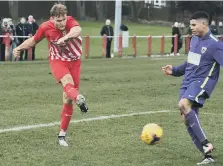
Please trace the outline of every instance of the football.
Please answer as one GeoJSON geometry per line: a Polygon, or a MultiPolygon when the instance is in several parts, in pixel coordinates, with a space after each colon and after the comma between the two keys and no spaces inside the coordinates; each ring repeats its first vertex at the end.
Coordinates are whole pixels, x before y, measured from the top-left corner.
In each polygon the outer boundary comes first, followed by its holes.
{"type": "Polygon", "coordinates": [[[145,125],[142,130],[141,135],[140,137],[143,142],[147,144],[152,145],[158,143],[163,135],[163,131],[162,127],[161,127],[158,125],[154,123],[150,123],[150,124],[145,125]]]}

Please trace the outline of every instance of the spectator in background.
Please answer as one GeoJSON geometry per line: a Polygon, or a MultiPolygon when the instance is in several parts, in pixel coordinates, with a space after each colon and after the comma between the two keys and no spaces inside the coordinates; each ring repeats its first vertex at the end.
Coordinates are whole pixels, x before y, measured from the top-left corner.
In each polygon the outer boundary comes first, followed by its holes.
{"type": "MultiPolygon", "coordinates": [[[[187,29],[186,35],[189,35],[190,37],[190,41],[192,37],[192,29],[191,31],[190,24],[187,29]]],[[[185,40],[186,40],[186,39],[185,38],[185,40]]]]}
{"type": "Polygon", "coordinates": [[[111,58],[111,45],[112,41],[114,33],[113,31],[113,27],[111,25],[111,21],[108,19],[107,19],[104,26],[102,28],[100,33],[102,37],[104,35],[111,36],[112,36],[112,37],[108,37],[107,39],[106,50],[106,58],[111,58]]]}
{"type": "MultiPolygon", "coordinates": [[[[4,18],[2,22],[2,29],[3,35],[5,35],[9,36],[13,35],[13,31],[12,20],[11,18],[4,18]]],[[[5,45],[5,60],[9,60],[11,59],[12,61],[12,56],[10,56],[11,45],[12,43],[12,38],[13,40],[15,39],[11,37],[9,41],[7,37],[5,37],[1,40],[4,40],[2,41],[5,45]]]]}
{"type": "Polygon", "coordinates": [[[223,35],[223,23],[221,22],[219,22],[218,29],[218,35],[223,35]]]}
{"type": "MultiPolygon", "coordinates": [[[[178,35],[178,43],[177,52],[177,56],[181,55],[180,54],[179,51],[182,47],[182,43],[183,45],[182,40],[182,35],[181,35],[179,27],[178,22],[175,22],[172,28],[172,36],[178,35]]],[[[172,41],[171,54],[169,55],[174,56],[174,37],[172,37],[172,41]]]]}
{"type": "Polygon", "coordinates": [[[190,26],[189,24],[187,31],[187,33],[185,34],[192,36],[192,31],[190,27],[190,26]]]}
{"type": "MultiPolygon", "coordinates": [[[[31,26],[30,25],[26,23],[26,20],[23,16],[20,20],[20,22],[16,27],[16,34],[19,36],[28,36],[32,33],[31,28],[31,26]]],[[[25,50],[25,58],[23,58],[24,51],[21,51],[20,56],[20,61],[27,60],[28,54],[28,52],[29,51],[25,50]]],[[[27,38],[23,37],[19,37],[18,40],[18,45],[22,44],[27,38]]]]}
{"type": "MultiPolygon", "coordinates": [[[[4,61],[5,53],[5,46],[3,42],[3,38],[1,36],[0,41],[0,61],[4,61]]],[[[2,19],[1,17],[0,20],[0,35],[3,35],[2,19]]]]}
{"type": "MultiPolygon", "coordinates": [[[[31,14],[28,18],[28,24],[30,25],[31,31],[31,35],[34,36],[39,27],[37,23],[36,23],[34,18],[31,14]]],[[[32,60],[35,60],[35,47],[36,46],[32,47],[32,60]]]]}
{"type": "Polygon", "coordinates": [[[210,27],[210,29],[213,35],[218,35],[217,27],[215,21],[212,21],[210,27]]]}
{"type": "MultiPolygon", "coordinates": [[[[18,39],[14,37],[11,37],[11,41],[10,46],[11,44],[10,49],[10,59],[12,62],[13,58],[13,52],[12,54],[13,49],[17,46],[18,42],[18,39]]],[[[16,36],[16,32],[15,25],[13,23],[11,18],[8,19],[8,24],[10,27],[10,35],[12,36],[16,36]]]]}
{"type": "Polygon", "coordinates": [[[182,23],[179,23],[178,25],[181,35],[184,35],[185,33],[185,25],[182,21],[182,23]]]}

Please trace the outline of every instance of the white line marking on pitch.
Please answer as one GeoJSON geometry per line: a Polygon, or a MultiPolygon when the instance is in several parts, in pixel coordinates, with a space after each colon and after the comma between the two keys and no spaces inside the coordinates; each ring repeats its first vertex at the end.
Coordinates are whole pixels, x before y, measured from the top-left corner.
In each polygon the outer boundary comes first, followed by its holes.
{"type": "MultiPolygon", "coordinates": [[[[135,113],[123,114],[115,115],[101,116],[89,118],[81,119],[77,120],[73,120],[69,123],[76,123],[92,121],[96,121],[109,119],[113,119],[125,117],[129,117],[139,115],[153,114],[162,113],[175,112],[177,111],[163,110],[161,111],[153,111],[141,112],[135,113]]],[[[13,127],[4,129],[0,129],[0,133],[10,132],[15,131],[20,131],[39,128],[45,127],[49,127],[56,126],[60,124],[60,122],[52,122],[54,123],[42,124],[33,125],[21,126],[13,127]]]]}
{"type": "MultiPolygon", "coordinates": [[[[81,119],[77,120],[73,120],[69,123],[76,123],[92,121],[96,121],[110,119],[115,119],[125,117],[129,117],[139,115],[155,114],[160,113],[172,113],[177,112],[179,111],[162,110],[160,111],[153,111],[141,112],[135,113],[123,114],[115,115],[101,116],[89,118],[81,119]]],[[[52,122],[54,123],[42,124],[32,125],[20,126],[3,129],[0,129],[0,133],[3,133],[16,131],[20,131],[39,128],[45,127],[49,127],[56,126],[60,124],[60,122],[52,122]]],[[[200,114],[207,115],[212,115],[223,116],[223,114],[209,113],[208,112],[206,113],[204,112],[200,114]]]]}

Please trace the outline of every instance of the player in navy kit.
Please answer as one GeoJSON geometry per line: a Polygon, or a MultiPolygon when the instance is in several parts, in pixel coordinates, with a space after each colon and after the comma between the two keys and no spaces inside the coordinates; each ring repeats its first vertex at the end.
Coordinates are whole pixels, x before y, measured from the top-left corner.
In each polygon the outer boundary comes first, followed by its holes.
{"type": "Polygon", "coordinates": [[[180,96],[178,105],[181,113],[184,118],[185,122],[188,132],[197,148],[203,153],[204,159],[200,162],[196,164],[200,165],[214,162],[213,156],[210,154],[213,150],[213,146],[208,140],[200,124],[198,116],[198,112],[199,108],[203,107],[205,100],[209,98],[216,85],[218,81],[220,70],[220,65],[223,66],[223,44],[214,37],[209,28],[209,17],[207,13],[200,11],[193,14],[190,19],[190,26],[192,30],[193,36],[191,40],[190,46],[190,50],[188,55],[188,59],[181,65],[174,67],[171,65],[167,65],[161,68],[166,75],[179,76],[185,75],[180,90],[180,96]]]}

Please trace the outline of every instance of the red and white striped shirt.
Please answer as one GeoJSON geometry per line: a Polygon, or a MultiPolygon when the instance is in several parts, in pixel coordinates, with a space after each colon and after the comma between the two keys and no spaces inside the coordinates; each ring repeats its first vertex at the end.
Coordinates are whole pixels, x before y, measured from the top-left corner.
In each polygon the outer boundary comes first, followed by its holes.
{"type": "Polygon", "coordinates": [[[55,27],[52,21],[49,20],[49,21],[42,23],[34,36],[34,39],[37,43],[45,37],[48,41],[49,51],[49,59],[51,60],[55,60],[55,59],[63,61],[71,61],[75,60],[80,59],[80,58],[82,54],[82,38],[79,36],[78,38],[74,38],[67,41],[65,46],[60,46],[53,44],[55,42],[68,33],[72,27],[77,26],[79,26],[79,24],[73,17],[69,16],[67,16],[67,20],[65,29],[63,32],[55,27]]]}

